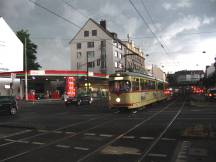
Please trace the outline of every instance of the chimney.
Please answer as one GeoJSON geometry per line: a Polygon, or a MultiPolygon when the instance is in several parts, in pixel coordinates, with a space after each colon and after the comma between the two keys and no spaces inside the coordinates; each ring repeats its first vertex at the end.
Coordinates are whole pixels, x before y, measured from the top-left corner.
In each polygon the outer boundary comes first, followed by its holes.
{"type": "Polygon", "coordinates": [[[106,20],[102,20],[101,19],[100,24],[106,31],[106,20]]]}

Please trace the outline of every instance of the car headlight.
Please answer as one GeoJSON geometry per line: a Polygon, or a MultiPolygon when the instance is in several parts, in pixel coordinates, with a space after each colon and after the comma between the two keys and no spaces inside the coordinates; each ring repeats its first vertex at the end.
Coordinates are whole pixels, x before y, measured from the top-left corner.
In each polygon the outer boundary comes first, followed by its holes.
{"type": "Polygon", "coordinates": [[[120,97],[116,98],[116,102],[118,102],[118,103],[122,100],[119,98],[120,97]]]}

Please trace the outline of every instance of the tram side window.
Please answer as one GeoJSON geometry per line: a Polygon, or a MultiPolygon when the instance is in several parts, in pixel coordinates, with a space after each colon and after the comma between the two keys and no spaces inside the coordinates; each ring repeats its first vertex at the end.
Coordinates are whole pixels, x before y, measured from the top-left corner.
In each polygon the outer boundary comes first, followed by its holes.
{"type": "Polygon", "coordinates": [[[109,84],[109,88],[110,92],[129,92],[131,88],[131,84],[130,81],[122,80],[124,81],[110,81],[109,84]]]}
{"type": "Polygon", "coordinates": [[[163,83],[159,82],[158,85],[158,90],[163,90],[164,88],[164,87],[163,83]]]}
{"type": "Polygon", "coordinates": [[[147,89],[146,86],[146,81],[143,79],[141,79],[140,82],[141,90],[146,90],[147,89]]]}
{"type": "Polygon", "coordinates": [[[132,83],[132,90],[135,91],[139,91],[139,79],[134,79],[132,83]]]}
{"type": "Polygon", "coordinates": [[[154,90],[155,88],[155,82],[150,80],[148,80],[146,85],[146,89],[150,90],[154,90]]]}

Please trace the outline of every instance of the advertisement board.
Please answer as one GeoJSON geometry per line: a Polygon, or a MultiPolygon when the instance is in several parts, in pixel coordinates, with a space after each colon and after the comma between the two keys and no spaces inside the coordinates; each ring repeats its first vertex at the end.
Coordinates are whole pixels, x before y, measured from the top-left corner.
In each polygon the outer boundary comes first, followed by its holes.
{"type": "Polygon", "coordinates": [[[0,72],[20,71],[24,70],[23,69],[23,45],[22,43],[16,35],[8,25],[2,17],[0,17],[0,72]]]}
{"type": "Polygon", "coordinates": [[[76,81],[75,77],[66,77],[66,94],[67,96],[72,97],[76,96],[76,86],[75,83],[76,85],[76,81]]]}

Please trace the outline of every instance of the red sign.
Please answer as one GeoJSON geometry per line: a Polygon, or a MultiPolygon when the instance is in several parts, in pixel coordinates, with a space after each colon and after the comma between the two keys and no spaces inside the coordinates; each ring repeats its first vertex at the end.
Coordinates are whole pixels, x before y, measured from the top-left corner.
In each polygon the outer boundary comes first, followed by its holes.
{"type": "Polygon", "coordinates": [[[75,82],[75,80],[76,82],[75,77],[66,77],[66,95],[70,97],[74,97],[76,94],[76,87],[75,82]]]}

